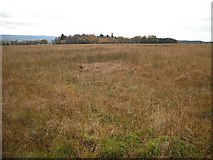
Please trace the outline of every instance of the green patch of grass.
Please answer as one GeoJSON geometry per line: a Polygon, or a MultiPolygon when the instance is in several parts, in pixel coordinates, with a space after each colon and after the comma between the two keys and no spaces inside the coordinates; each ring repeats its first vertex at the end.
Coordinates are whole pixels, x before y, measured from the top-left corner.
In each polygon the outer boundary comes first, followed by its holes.
{"type": "Polygon", "coordinates": [[[107,139],[105,139],[102,143],[102,148],[99,156],[103,158],[118,158],[131,157],[152,158],[200,158],[203,156],[202,155],[198,149],[194,145],[182,140],[178,137],[161,136],[157,138],[146,139],[146,135],[150,131],[146,130],[148,131],[141,131],[135,134],[122,135],[118,135],[114,137],[107,139]]]}
{"type": "Polygon", "coordinates": [[[171,148],[172,154],[175,157],[193,158],[197,157],[196,158],[200,157],[201,158],[202,156],[200,152],[197,148],[197,147],[192,144],[189,143],[177,137],[174,137],[172,138],[173,144],[171,148]]]}
{"type": "Polygon", "coordinates": [[[123,157],[127,150],[127,146],[125,142],[119,141],[115,139],[110,139],[106,141],[105,142],[103,145],[102,152],[101,150],[100,157],[104,158],[108,158],[123,157]]]}
{"type": "Polygon", "coordinates": [[[149,140],[146,144],[144,150],[142,150],[141,155],[142,157],[153,158],[159,157],[160,158],[183,158],[197,158],[202,157],[202,156],[199,151],[194,145],[182,140],[178,137],[160,136],[160,137],[149,140]]]}
{"type": "Polygon", "coordinates": [[[57,149],[56,149],[54,157],[67,158],[72,157],[76,157],[76,154],[73,147],[70,145],[65,145],[57,147],[57,149]]]}
{"type": "Polygon", "coordinates": [[[133,148],[137,150],[138,148],[142,147],[142,143],[140,139],[137,135],[133,134],[128,134],[130,135],[118,135],[114,137],[107,139],[105,139],[102,143],[102,148],[100,153],[100,157],[105,158],[110,158],[127,157],[129,152],[133,149],[133,148]]]}

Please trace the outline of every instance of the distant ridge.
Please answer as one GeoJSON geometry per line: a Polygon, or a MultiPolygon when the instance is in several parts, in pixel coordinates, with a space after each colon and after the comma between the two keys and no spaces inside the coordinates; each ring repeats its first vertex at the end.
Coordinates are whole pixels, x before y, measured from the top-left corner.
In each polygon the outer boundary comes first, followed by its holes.
{"type": "Polygon", "coordinates": [[[32,40],[40,40],[45,39],[49,42],[50,42],[56,38],[57,37],[52,36],[48,36],[38,35],[34,36],[36,35],[0,35],[2,36],[2,40],[5,41],[13,41],[17,40],[17,41],[32,40]]]}

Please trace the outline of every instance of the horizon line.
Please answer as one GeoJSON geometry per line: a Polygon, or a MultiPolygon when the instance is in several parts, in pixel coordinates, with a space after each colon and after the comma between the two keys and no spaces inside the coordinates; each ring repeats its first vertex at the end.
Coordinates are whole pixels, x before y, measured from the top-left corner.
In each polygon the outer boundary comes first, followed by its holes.
{"type": "MultiPolygon", "coordinates": [[[[60,37],[60,36],[48,35],[40,35],[26,34],[0,34],[1,38],[3,36],[40,36],[55,37],[60,37]]],[[[178,41],[196,41],[209,42],[213,42],[213,40],[207,41],[199,40],[195,39],[197,40],[185,39],[178,39],[180,40],[173,38],[171,39],[174,39],[178,41]]],[[[135,36],[131,37],[117,36],[116,37],[132,38],[137,37],[135,36]]],[[[103,33],[100,33],[99,35],[94,34],[84,34],[87,35],[92,35],[99,36],[101,34],[103,33]]],[[[77,33],[78,34],[72,34],[75,35],[82,35],[85,33],[81,34],[77,33]]],[[[166,38],[170,38],[172,37],[163,37],[166,38]]],[[[148,35],[143,35],[144,36],[150,36],[148,35]]],[[[161,37],[156,37],[159,38],[163,38],[161,37]]],[[[72,37],[71,33],[70,35],[67,36],[70,36],[71,35],[72,37]]],[[[141,36],[141,35],[137,35],[137,36],[141,36]]],[[[62,35],[64,33],[60,34],[62,35]]],[[[67,35],[65,34],[64,34],[65,36],[67,35]]]]}

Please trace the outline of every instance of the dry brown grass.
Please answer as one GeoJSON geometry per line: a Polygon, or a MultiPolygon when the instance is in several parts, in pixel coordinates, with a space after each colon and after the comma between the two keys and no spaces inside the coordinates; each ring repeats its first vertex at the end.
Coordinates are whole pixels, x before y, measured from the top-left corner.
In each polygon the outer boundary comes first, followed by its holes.
{"type": "Polygon", "coordinates": [[[57,45],[35,46],[3,46],[3,157],[29,157],[132,157],[210,157],[211,124],[211,106],[210,86],[211,74],[210,45],[189,45],[178,44],[174,45],[57,45]]]}

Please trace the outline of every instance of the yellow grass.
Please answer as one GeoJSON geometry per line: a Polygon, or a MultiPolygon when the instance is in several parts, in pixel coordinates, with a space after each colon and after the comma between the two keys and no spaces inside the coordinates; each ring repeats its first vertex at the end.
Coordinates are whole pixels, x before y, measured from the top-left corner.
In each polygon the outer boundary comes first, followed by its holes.
{"type": "Polygon", "coordinates": [[[210,157],[211,141],[211,94],[210,89],[211,73],[210,44],[186,45],[182,44],[168,45],[118,45],[56,45],[34,46],[3,46],[3,154],[3,158],[22,157],[50,157],[55,158],[82,157],[210,157]]]}

